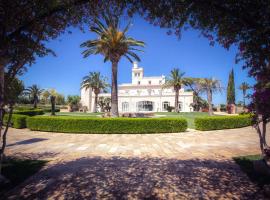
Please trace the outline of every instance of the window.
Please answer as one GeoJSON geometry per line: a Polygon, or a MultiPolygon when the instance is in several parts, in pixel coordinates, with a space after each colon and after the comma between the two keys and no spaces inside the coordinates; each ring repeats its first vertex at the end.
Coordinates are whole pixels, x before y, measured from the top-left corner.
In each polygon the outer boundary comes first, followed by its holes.
{"type": "Polygon", "coordinates": [[[162,103],[162,107],[163,111],[167,111],[168,106],[170,106],[170,102],[166,101],[162,103]]]}
{"type": "Polygon", "coordinates": [[[182,111],[183,109],[183,104],[184,103],[180,102],[178,104],[179,111],[182,111]]]}
{"type": "Polygon", "coordinates": [[[153,111],[154,107],[154,102],[150,101],[138,101],[136,105],[138,113],[140,111],[153,111]]]}
{"type": "Polygon", "coordinates": [[[151,81],[148,81],[149,85],[151,85],[151,81]]]}
{"type": "Polygon", "coordinates": [[[140,81],[138,81],[138,85],[140,85],[140,81]]]}
{"type": "Polygon", "coordinates": [[[123,102],[122,105],[122,112],[128,112],[129,110],[129,103],[127,102],[123,102]]]}
{"type": "Polygon", "coordinates": [[[159,80],[159,84],[162,84],[162,80],[159,80]]]}

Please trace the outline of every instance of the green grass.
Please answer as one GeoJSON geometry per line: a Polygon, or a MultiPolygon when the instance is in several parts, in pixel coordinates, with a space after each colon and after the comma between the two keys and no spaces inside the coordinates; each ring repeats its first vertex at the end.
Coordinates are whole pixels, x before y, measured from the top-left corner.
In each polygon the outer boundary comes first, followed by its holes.
{"type": "Polygon", "coordinates": [[[267,184],[270,184],[270,177],[268,176],[261,175],[255,172],[253,165],[253,161],[261,159],[261,155],[248,155],[250,156],[233,157],[234,161],[238,164],[243,172],[247,174],[251,181],[255,183],[260,187],[262,187],[267,184]]]}
{"type": "Polygon", "coordinates": [[[195,128],[194,121],[195,117],[209,116],[208,115],[208,113],[202,112],[183,112],[179,113],[169,112],[158,112],[154,114],[158,115],[162,115],[167,118],[168,117],[181,117],[186,119],[188,123],[188,128],[196,129],[195,128]]]}
{"type": "Polygon", "coordinates": [[[48,161],[42,160],[37,160],[23,159],[25,160],[20,159],[8,158],[7,159],[3,164],[2,172],[5,177],[10,181],[10,183],[0,188],[0,195],[16,186],[28,178],[39,171],[47,162],[48,161]]]}
{"type": "MultiPolygon", "coordinates": [[[[82,116],[91,117],[98,117],[102,115],[104,113],[92,113],[76,112],[59,112],[55,114],[58,116],[73,116],[84,117],[82,116]]],[[[48,113],[43,114],[46,116],[50,116],[52,114],[48,113]]]]}

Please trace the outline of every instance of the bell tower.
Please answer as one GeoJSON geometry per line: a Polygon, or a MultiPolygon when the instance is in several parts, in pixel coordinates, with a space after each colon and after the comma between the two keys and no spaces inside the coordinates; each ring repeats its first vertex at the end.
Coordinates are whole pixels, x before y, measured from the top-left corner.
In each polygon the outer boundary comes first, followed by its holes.
{"type": "Polygon", "coordinates": [[[137,62],[133,62],[132,73],[132,84],[140,85],[140,81],[143,77],[144,76],[144,72],[143,68],[139,67],[138,68],[138,64],[137,62]]]}

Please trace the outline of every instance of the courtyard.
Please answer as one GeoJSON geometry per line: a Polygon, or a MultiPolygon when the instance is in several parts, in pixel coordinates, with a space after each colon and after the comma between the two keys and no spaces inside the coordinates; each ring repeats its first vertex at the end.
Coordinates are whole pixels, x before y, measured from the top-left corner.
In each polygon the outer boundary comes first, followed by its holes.
{"type": "Polygon", "coordinates": [[[83,199],[87,198],[118,199],[139,199],[143,198],[156,199],[172,199],[225,198],[246,199],[261,196],[260,188],[252,182],[233,160],[233,157],[258,154],[260,153],[257,135],[252,127],[245,128],[214,131],[188,131],[183,133],[151,134],[137,134],[133,135],[117,134],[74,134],[39,132],[34,131],[11,129],[8,140],[7,155],[17,156],[23,158],[45,160],[49,161],[42,170],[8,193],[9,200],[21,198],[30,199],[37,197],[41,199],[83,199]]]}

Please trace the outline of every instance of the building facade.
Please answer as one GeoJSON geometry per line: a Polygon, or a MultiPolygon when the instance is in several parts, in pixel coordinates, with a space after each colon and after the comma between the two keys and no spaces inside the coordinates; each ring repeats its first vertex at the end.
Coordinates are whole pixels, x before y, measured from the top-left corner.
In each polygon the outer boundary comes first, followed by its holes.
{"type": "MultiPolygon", "coordinates": [[[[144,76],[144,69],[135,62],[132,68],[132,82],[125,84],[120,84],[118,87],[118,107],[120,113],[131,112],[167,112],[167,106],[175,106],[175,91],[171,88],[163,88],[163,84],[165,83],[165,76],[147,77],[144,76]]],[[[193,92],[185,92],[183,87],[179,94],[179,101],[178,105],[181,112],[190,112],[194,110],[191,105],[193,102],[193,92]]],[[[94,109],[94,93],[89,89],[81,89],[81,101],[82,105],[87,107],[91,113],[94,109]]],[[[109,97],[110,99],[111,93],[101,93],[98,97],[109,97]]]]}

